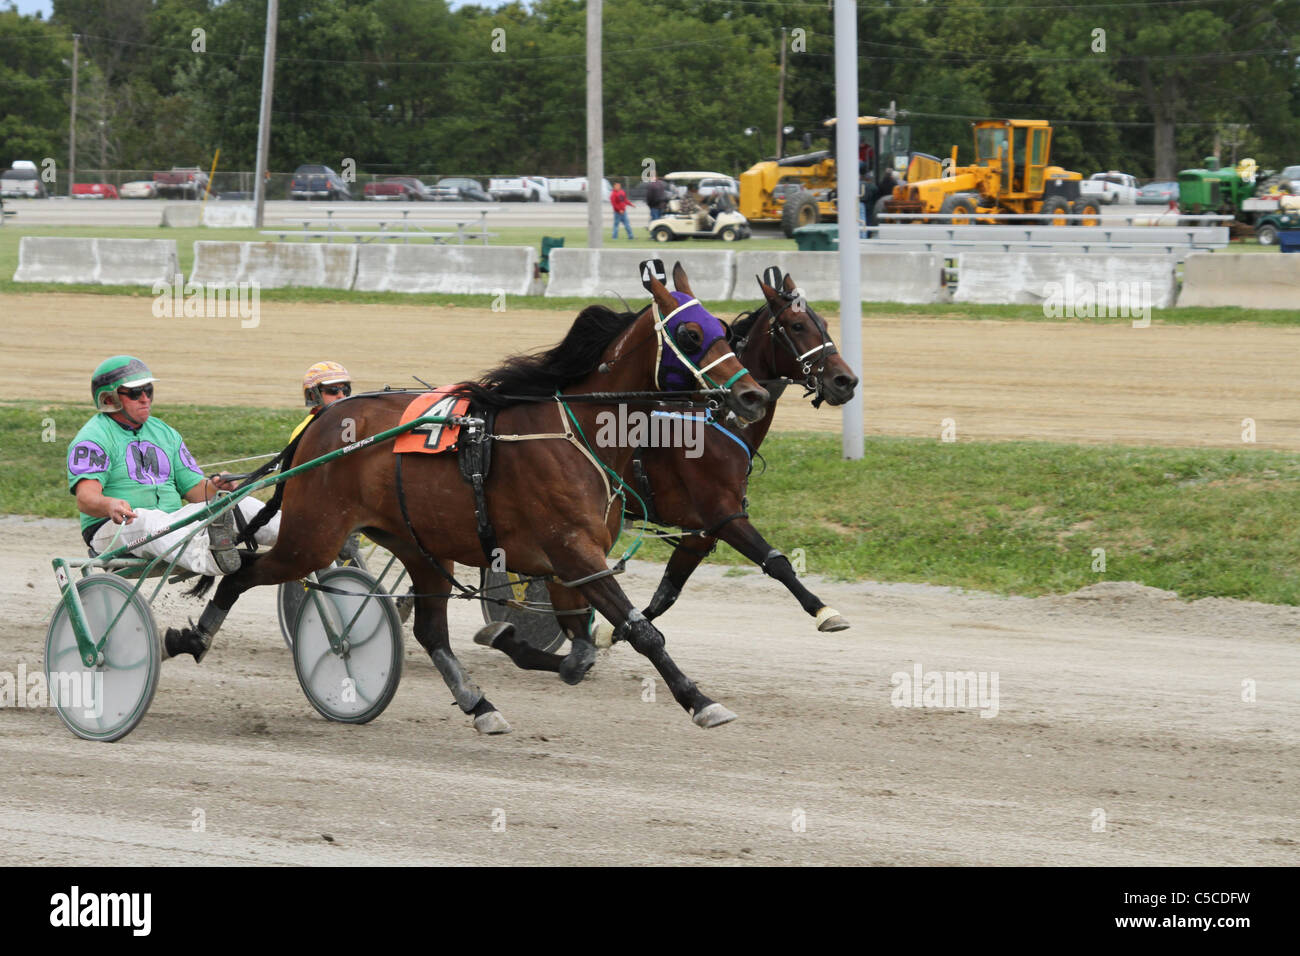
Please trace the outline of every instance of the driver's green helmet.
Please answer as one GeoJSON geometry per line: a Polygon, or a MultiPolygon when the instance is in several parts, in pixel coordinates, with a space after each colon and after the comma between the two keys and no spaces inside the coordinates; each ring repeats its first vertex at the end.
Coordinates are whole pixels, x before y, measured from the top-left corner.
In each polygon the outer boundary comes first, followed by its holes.
{"type": "Polygon", "coordinates": [[[149,369],[140,359],[126,355],[118,355],[105,360],[98,365],[92,374],[92,398],[97,411],[108,411],[114,409],[116,405],[106,405],[103,400],[105,395],[114,394],[119,387],[137,387],[156,381],[149,369]]]}

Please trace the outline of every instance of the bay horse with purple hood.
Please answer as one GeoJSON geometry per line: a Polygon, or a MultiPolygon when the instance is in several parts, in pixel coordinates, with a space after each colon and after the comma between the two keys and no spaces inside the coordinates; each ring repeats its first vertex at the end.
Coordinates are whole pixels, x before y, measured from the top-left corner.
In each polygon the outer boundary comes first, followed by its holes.
{"type": "MultiPolygon", "coordinates": [[[[598,304],[584,309],[560,344],[540,354],[513,357],[462,391],[495,412],[491,468],[484,484],[486,516],[510,568],[523,574],[554,577],[556,608],[590,604],[614,627],[616,635],[650,660],[674,696],[699,727],[715,727],[737,716],[704,694],[670,659],[663,634],[631,603],[613,575],[606,558],[622,522],[614,491],[634,449],[591,445],[598,415],[617,406],[617,394],[657,391],[664,354],[678,356],[710,383],[716,382],[728,408],[744,421],[756,420],[765,413],[769,394],[745,371],[728,344],[722,323],[692,299],[681,303],[661,282],[662,264],[643,262],[642,279],[653,301],[636,315],[618,314],[598,304]],[[596,402],[567,401],[596,393],[596,402]]],[[[283,482],[265,511],[283,510],[279,536],[269,553],[246,555],[241,569],[223,578],[197,624],[166,632],[167,654],[190,653],[200,661],[237,598],[251,587],[298,580],[333,561],[350,532],[359,531],[389,550],[405,565],[416,592],[414,632],[461,707],[481,733],[507,733],[511,727],[467,673],[451,649],[446,612],[454,564],[484,567],[492,561],[482,543],[475,497],[452,455],[394,454],[392,447],[377,443],[346,454],[283,482]]],[[[326,407],[301,434],[291,462],[298,465],[344,447],[346,421],[358,437],[396,427],[411,397],[401,393],[375,393],[350,397],[326,407]]],[[[571,676],[581,677],[595,660],[590,643],[576,644],[567,664],[571,676]]]]}

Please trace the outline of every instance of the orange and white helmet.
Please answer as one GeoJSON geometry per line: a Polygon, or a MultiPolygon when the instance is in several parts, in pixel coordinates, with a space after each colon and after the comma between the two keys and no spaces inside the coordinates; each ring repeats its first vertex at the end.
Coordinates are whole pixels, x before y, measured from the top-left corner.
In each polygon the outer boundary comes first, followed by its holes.
{"type": "Polygon", "coordinates": [[[321,385],[346,385],[350,393],[351,378],[349,373],[341,364],[331,361],[322,361],[311,365],[304,375],[302,382],[306,407],[315,407],[322,404],[321,385]]]}

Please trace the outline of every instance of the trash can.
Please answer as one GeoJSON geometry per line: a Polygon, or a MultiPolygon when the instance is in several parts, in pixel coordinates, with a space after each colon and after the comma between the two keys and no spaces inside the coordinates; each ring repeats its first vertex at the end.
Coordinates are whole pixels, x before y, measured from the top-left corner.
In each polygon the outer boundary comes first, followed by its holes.
{"type": "Polygon", "coordinates": [[[565,237],[550,237],[542,236],[540,258],[538,268],[541,273],[549,273],[549,260],[550,254],[553,249],[563,247],[565,243],[565,237]]]}
{"type": "Polygon", "coordinates": [[[1282,253],[1300,253],[1300,230],[1282,230],[1277,233],[1279,248],[1282,253]]]}
{"type": "Polygon", "coordinates": [[[799,251],[838,251],[838,242],[839,228],[838,224],[815,224],[794,229],[793,236],[797,243],[799,251]]]}

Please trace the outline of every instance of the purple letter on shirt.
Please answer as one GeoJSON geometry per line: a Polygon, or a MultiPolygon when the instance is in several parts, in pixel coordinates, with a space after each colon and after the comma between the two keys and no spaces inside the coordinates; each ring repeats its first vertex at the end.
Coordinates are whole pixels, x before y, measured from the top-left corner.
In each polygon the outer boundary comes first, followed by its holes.
{"type": "Polygon", "coordinates": [[[74,445],[69,451],[68,464],[69,472],[74,475],[81,475],[106,472],[108,468],[108,459],[106,453],[99,444],[90,440],[82,440],[74,445]]]}
{"type": "Polygon", "coordinates": [[[166,452],[160,447],[151,442],[138,440],[130,442],[127,448],[127,465],[128,473],[132,479],[141,484],[165,484],[171,476],[171,464],[166,452]]]}

